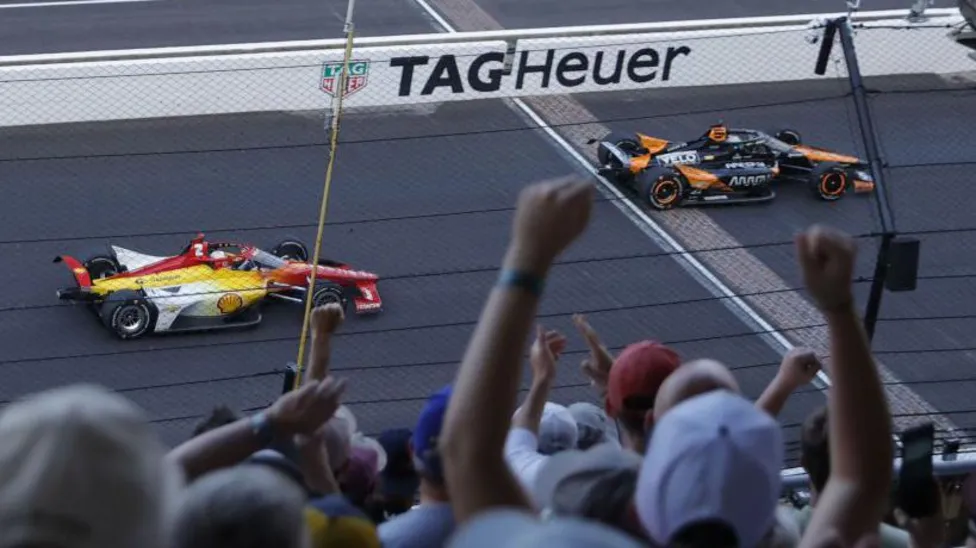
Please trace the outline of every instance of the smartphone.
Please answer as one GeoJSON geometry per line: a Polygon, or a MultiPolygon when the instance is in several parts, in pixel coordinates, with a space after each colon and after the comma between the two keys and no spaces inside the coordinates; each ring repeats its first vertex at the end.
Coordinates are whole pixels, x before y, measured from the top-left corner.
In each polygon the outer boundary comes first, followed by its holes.
{"type": "Polygon", "coordinates": [[[901,437],[902,445],[902,462],[898,477],[898,505],[909,517],[918,518],[931,516],[938,511],[938,488],[933,474],[934,434],[934,426],[930,422],[905,431],[901,437]]]}

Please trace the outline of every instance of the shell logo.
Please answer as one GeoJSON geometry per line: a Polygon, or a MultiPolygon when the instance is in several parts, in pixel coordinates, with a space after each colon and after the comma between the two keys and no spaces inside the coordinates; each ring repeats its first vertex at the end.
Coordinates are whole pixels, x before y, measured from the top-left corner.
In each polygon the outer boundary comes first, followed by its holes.
{"type": "Polygon", "coordinates": [[[238,293],[227,293],[219,298],[216,305],[222,314],[228,314],[238,311],[243,305],[243,299],[238,293]]]}

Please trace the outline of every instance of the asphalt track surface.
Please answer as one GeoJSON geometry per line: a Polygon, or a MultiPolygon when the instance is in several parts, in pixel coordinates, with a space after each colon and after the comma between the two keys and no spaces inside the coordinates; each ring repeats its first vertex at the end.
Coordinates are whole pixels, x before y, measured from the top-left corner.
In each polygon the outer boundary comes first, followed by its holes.
{"type": "MultiPolygon", "coordinates": [[[[49,263],[58,252],[83,254],[109,242],[156,254],[175,253],[198,228],[215,238],[231,238],[269,245],[290,234],[311,241],[325,161],[323,121],[314,115],[269,114],[3,130],[0,134],[0,172],[7,190],[0,230],[0,280],[6,289],[0,296],[0,401],[50,386],[84,380],[119,389],[149,411],[167,442],[178,442],[213,404],[226,403],[239,410],[257,409],[272,400],[280,387],[279,366],[295,357],[301,310],[283,303],[270,307],[257,330],[160,337],[124,343],[109,336],[86,310],[58,305],[53,290],[71,280],[63,267],[49,263]]],[[[451,379],[502,252],[517,191],[534,180],[578,170],[564,155],[499,101],[356,115],[346,119],[326,238],[326,253],[382,275],[386,312],[375,318],[350,318],[336,346],[334,368],[351,380],[348,398],[366,432],[411,423],[427,394],[451,379]],[[487,130],[503,131],[447,138],[416,137],[487,130]]],[[[546,324],[570,332],[568,313],[591,310],[590,319],[612,348],[649,336],[672,343],[687,357],[715,356],[734,368],[746,394],[755,398],[773,375],[778,355],[743,323],[608,203],[597,205],[591,230],[562,260],[594,259],[555,268],[541,313],[546,324]]],[[[884,148],[896,166],[945,162],[953,165],[892,168],[890,173],[894,204],[902,230],[935,230],[972,226],[967,175],[975,154],[963,144],[976,104],[971,92],[915,92],[874,97],[884,148]]],[[[852,112],[833,90],[805,84],[666,91],[652,99],[637,92],[576,97],[615,130],[692,137],[719,116],[734,125],[765,127],[788,125],[802,131],[809,142],[842,149],[858,148],[850,127],[852,112]]],[[[972,388],[972,352],[927,352],[974,347],[972,319],[882,322],[876,342],[886,364],[919,393],[965,428],[976,420],[968,395],[972,388]]],[[[821,204],[801,189],[783,189],[774,205],[709,209],[709,216],[741,242],[764,244],[753,252],[793,285],[800,285],[789,244],[792,233],[814,222],[828,222],[860,235],[877,228],[871,200],[856,196],[837,204],[821,204]]],[[[922,280],[916,293],[886,296],[882,318],[971,315],[972,278],[930,278],[976,273],[969,233],[923,235],[922,280]]],[[[573,336],[554,398],[564,403],[592,397],[576,371],[581,345],[573,336]]],[[[781,418],[793,426],[824,398],[808,389],[792,398],[781,418]]],[[[408,15],[393,23],[375,23],[376,34],[431,31],[419,10],[416,30],[408,15]]],[[[483,6],[506,25],[531,20],[531,14],[485,2],[483,6]]],[[[888,85],[927,90],[941,83],[901,79],[888,85]]],[[[866,238],[860,274],[869,275],[870,243],[866,238]]],[[[360,31],[370,35],[368,16],[360,15],[360,31]]],[[[864,9],[893,8],[902,5],[866,5],[864,9]]]]}
{"type": "MultiPolygon", "coordinates": [[[[60,52],[335,38],[341,37],[346,5],[344,1],[315,2],[311,0],[157,0],[147,2],[43,6],[48,0],[1,0],[0,5],[0,55],[12,55],[60,52]],[[5,9],[4,4],[30,6],[5,9]]],[[[769,0],[746,0],[713,2],[703,14],[701,9],[706,3],[691,3],[684,0],[542,0],[527,2],[516,0],[482,0],[479,5],[506,28],[522,28],[682,20],[688,19],[763,16],[845,11],[843,0],[811,0],[804,2],[777,2],[769,0]]],[[[362,36],[390,35],[431,32],[430,19],[415,3],[390,0],[368,0],[357,3],[357,33],[362,36]]],[[[908,0],[863,0],[861,10],[907,9],[912,2],[908,0]]],[[[937,0],[937,7],[955,6],[948,0],[937,0]]]]}
{"type": "MultiPolygon", "coordinates": [[[[255,329],[217,334],[168,336],[121,343],[100,327],[86,308],[56,305],[53,289],[70,281],[67,271],[50,261],[59,252],[83,254],[108,240],[69,238],[207,229],[209,235],[271,245],[288,234],[312,240],[313,227],[223,232],[214,229],[314,223],[326,152],[321,145],[288,149],[1,162],[9,190],[0,241],[22,240],[29,225],[29,236],[44,242],[4,244],[0,279],[5,287],[0,308],[21,307],[0,316],[0,342],[6,350],[0,366],[0,399],[7,400],[51,385],[80,381],[100,382],[123,392],[150,411],[168,442],[176,442],[217,402],[241,409],[260,407],[273,398],[281,385],[272,372],[295,357],[301,307],[283,304],[268,308],[264,324],[255,329]]],[[[416,139],[343,146],[331,199],[325,253],[389,278],[380,285],[387,311],[374,318],[350,317],[335,347],[334,369],[351,380],[347,401],[356,410],[363,432],[411,422],[427,394],[451,380],[505,247],[515,196],[527,183],[573,171],[565,159],[533,130],[452,138],[416,139]],[[483,210],[500,211],[381,221],[385,218],[483,210]]],[[[544,323],[572,334],[568,314],[584,310],[612,348],[646,337],[669,341],[698,340],[676,346],[688,357],[720,355],[739,371],[745,391],[756,397],[774,370],[777,355],[734,316],[668,257],[652,256],[661,252],[608,202],[597,204],[590,231],[561,261],[642,255],[637,258],[568,264],[554,269],[541,312],[544,323]],[[700,302],[674,306],[654,306],[687,298],[700,302]]],[[[280,114],[76,126],[4,133],[4,157],[90,155],[199,149],[219,138],[222,148],[289,145],[322,141],[321,119],[280,114]]],[[[376,134],[424,135],[477,130],[487,120],[512,129],[523,125],[501,102],[444,105],[435,112],[399,112],[349,118],[345,126],[346,140],[362,140],[376,134]]],[[[580,354],[567,354],[554,398],[565,403],[593,398],[576,369],[580,354]]],[[[110,238],[120,245],[161,254],[178,251],[190,233],[178,235],[110,238]]],[[[800,395],[785,415],[785,422],[796,422],[820,396],[800,395]]],[[[569,352],[581,351],[581,341],[573,337],[569,352]]]]}

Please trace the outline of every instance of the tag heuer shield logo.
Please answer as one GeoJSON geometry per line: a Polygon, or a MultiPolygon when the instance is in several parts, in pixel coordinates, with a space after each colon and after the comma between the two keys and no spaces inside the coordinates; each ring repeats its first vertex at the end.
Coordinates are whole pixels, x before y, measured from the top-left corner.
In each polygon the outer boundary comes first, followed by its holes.
{"type": "MultiPolygon", "coordinates": [[[[345,88],[342,93],[342,97],[346,97],[364,88],[368,82],[368,76],[370,65],[370,60],[350,60],[349,65],[349,73],[347,79],[345,88]]],[[[344,66],[343,62],[324,63],[321,84],[321,89],[331,96],[335,97],[337,88],[341,85],[342,70],[344,66]]]]}

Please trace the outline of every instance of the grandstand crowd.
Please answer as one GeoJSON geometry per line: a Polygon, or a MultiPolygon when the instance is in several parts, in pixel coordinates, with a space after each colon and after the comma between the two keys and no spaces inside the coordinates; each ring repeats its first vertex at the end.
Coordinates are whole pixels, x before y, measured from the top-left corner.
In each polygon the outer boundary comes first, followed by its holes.
{"type": "Polygon", "coordinates": [[[309,364],[301,383],[261,412],[245,417],[220,407],[179,447],[165,448],[144,413],[124,397],[97,386],[77,385],[52,389],[9,404],[0,415],[0,548],[236,548],[639,547],[935,547],[976,543],[976,520],[958,536],[947,524],[954,498],[968,498],[969,482],[957,492],[940,491],[930,515],[910,516],[892,505],[893,422],[852,293],[855,242],[844,234],[818,225],[797,236],[795,249],[808,294],[828,324],[831,361],[824,367],[813,352],[798,348],[785,356],[776,376],[757,401],[747,401],[723,359],[685,361],[672,348],[652,340],[636,341],[614,357],[584,316],[573,318],[577,333],[558,333],[535,322],[551,263],[587,228],[594,196],[591,183],[561,179],[530,185],[519,196],[508,249],[452,383],[431,394],[419,416],[403,418],[409,428],[387,430],[374,439],[359,432],[354,410],[341,404],[346,382],[330,374],[331,338],[345,320],[335,304],[312,310],[309,364]],[[776,417],[792,393],[811,382],[823,366],[833,381],[825,406],[806,419],[801,433],[802,463],[810,478],[810,502],[802,508],[783,500],[784,436],[776,417]],[[590,352],[581,365],[602,405],[582,402],[565,407],[548,401],[562,353],[570,336],[583,338],[590,352]],[[518,398],[527,349],[532,382],[525,398],[518,398]]]}

